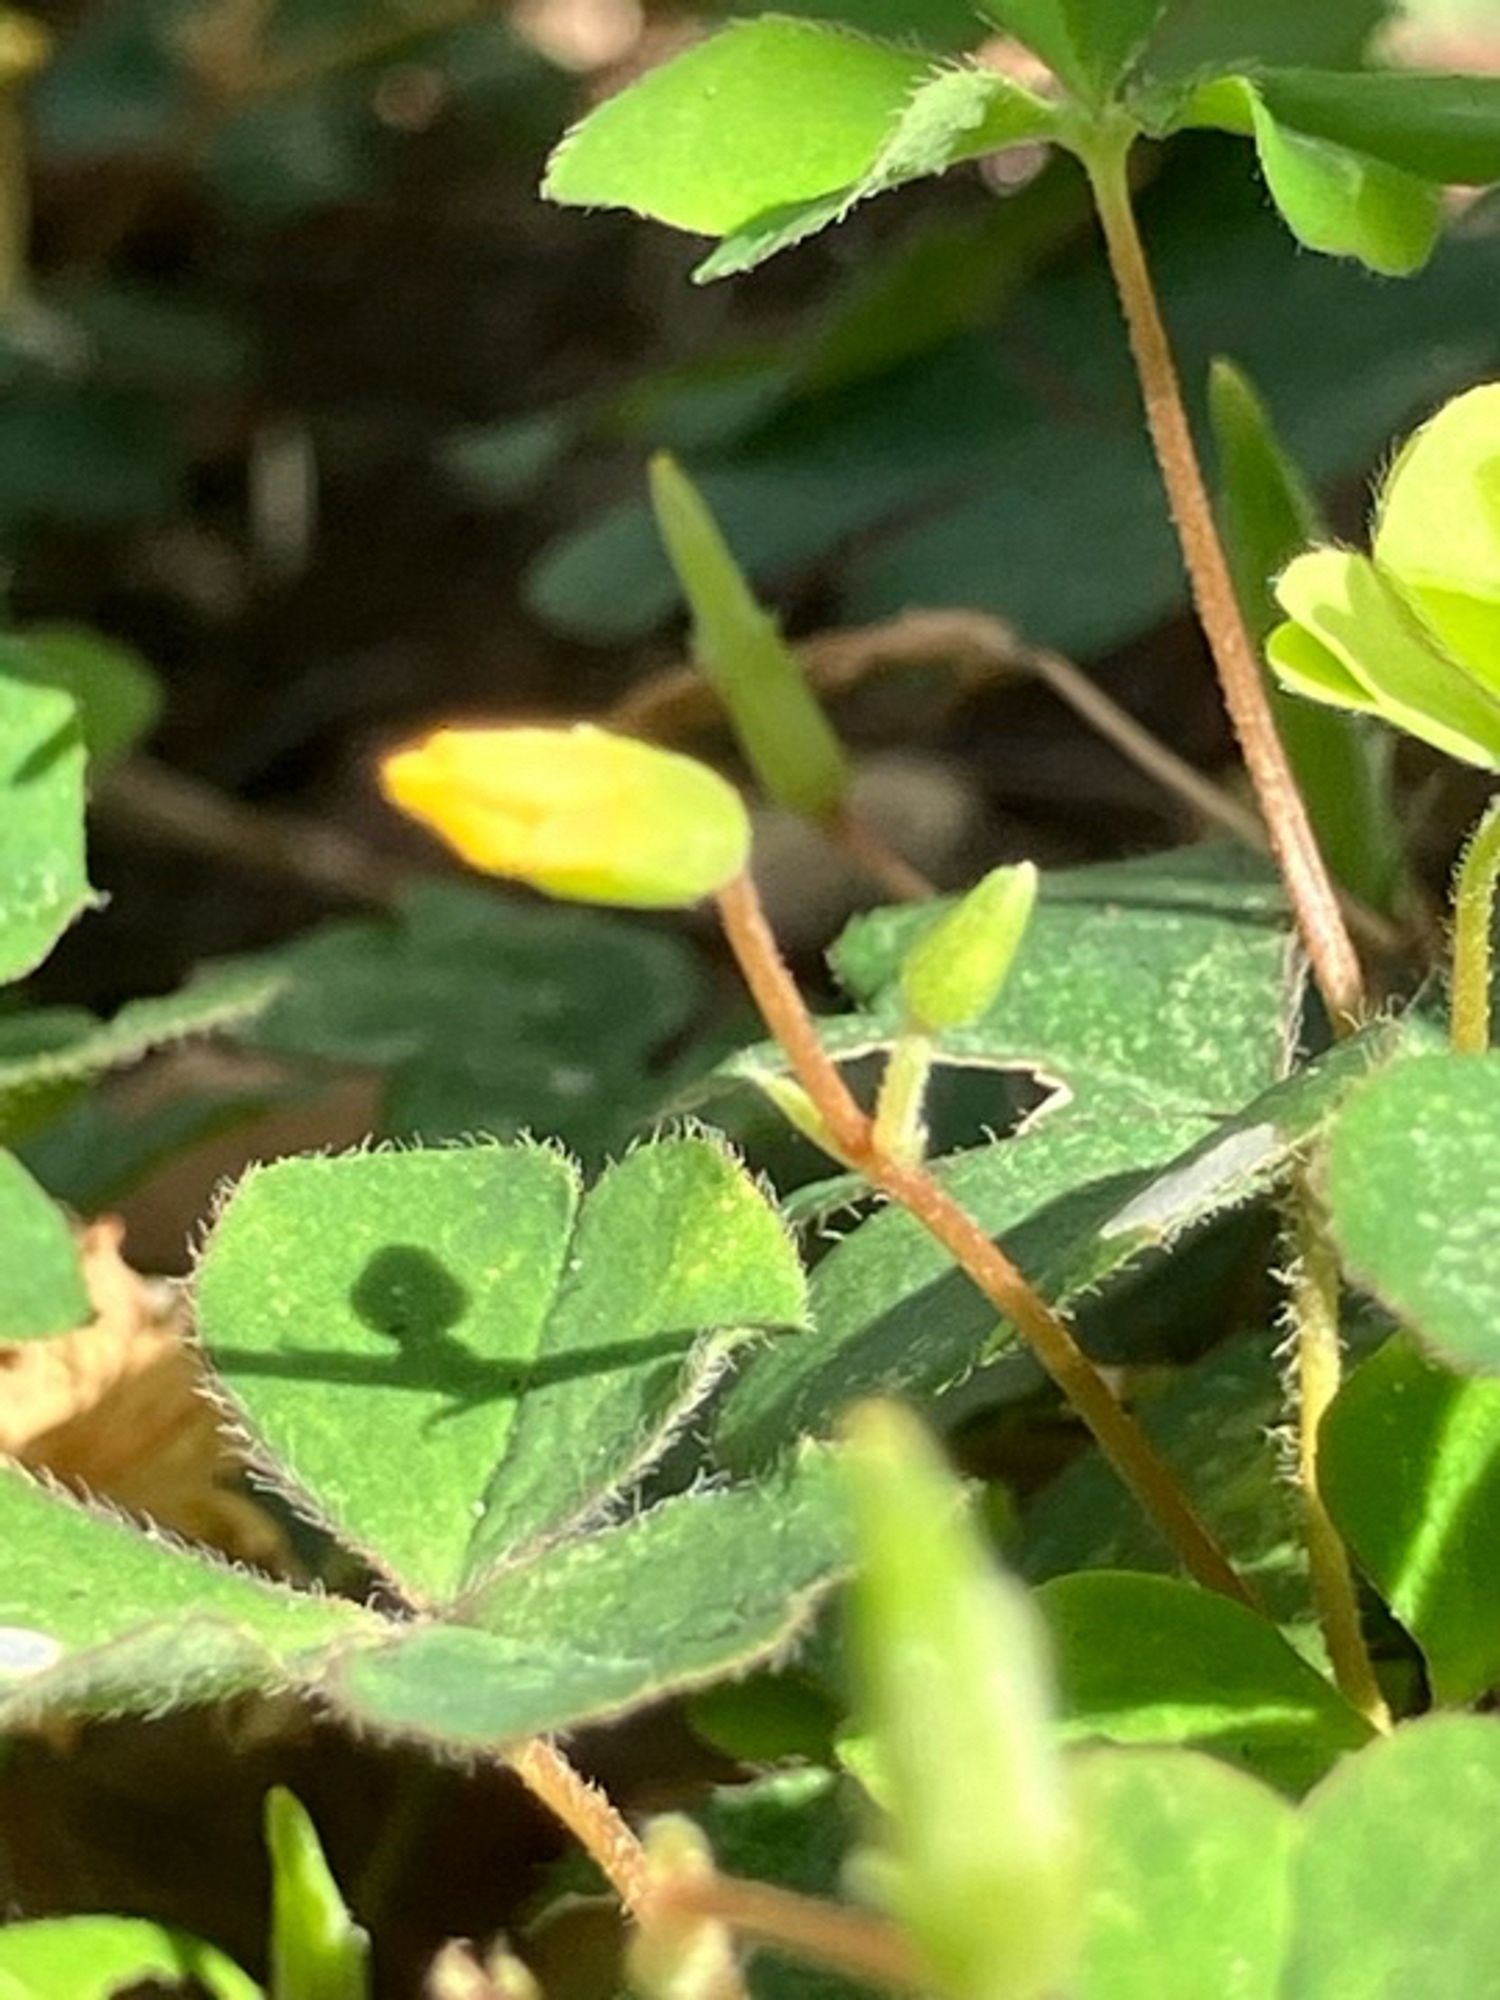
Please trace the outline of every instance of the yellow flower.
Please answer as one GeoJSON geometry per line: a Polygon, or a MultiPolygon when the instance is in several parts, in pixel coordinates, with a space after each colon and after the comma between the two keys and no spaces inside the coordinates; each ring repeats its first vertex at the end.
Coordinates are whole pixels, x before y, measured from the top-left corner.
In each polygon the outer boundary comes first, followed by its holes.
{"type": "Polygon", "coordinates": [[[1287,620],[1269,634],[1266,657],[1284,688],[1330,706],[1371,713],[1448,754],[1491,770],[1500,769],[1500,383],[1488,383],[1451,400],[1403,449],[1383,484],[1370,555],[1334,548],[1317,548],[1294,559],[1277,583],[1276,593],[1287,620]]]}
{"type": "Polygon", "coordinates": [[[645,908],[683,907],[715,893],[743,871],[749,856],[750,827],[743,801],[727,782],[698,761],[587,725],[442,730],[384,760],[382,786],[391,802],[435,832],[471,867],[518,881],[563,899],[645,908]]]}

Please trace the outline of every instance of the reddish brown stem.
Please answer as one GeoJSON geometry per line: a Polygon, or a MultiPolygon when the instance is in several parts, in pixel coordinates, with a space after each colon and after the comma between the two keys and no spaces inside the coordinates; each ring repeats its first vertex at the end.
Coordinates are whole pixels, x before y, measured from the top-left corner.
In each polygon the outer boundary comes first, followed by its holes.
{"type": "Polygon", "coordinates": [[[1004,1252],[925,1169],[892,1159],[878,1143],[873,1122],[859,1109],[826,1051],[772,934],[749,876],[742,876],[719,896],[726,935],[761,1014],[821,1117],[838,1154],[901,1205],[947,1250],[1003,1318],[1011,1322],[1094,1436],[1101,1451],[1199,1583],[1248,1604],[1249,1592],[1199,1517],[1172,1470],[1081,1349],[1063,1318],[1045,1301],[1004,1252]]]}
{"type": "Polygon", "coordinates": [[[907,1940],[892,1924],[857,1911],[759,1882],[715,1874],[701,1881],[686,1881],[663,1894],[659,1906],[674,1914],[721,1922],[742,1938],[778,1947],[803,1959],[856,1978],[909,1991],[924,1991],[928,1983],[907,1940]]]}
{"type": "Polygon", "coordinates": [[[589,1782],[556,1746],[547,1738],[530,1738],[505,1754],[505,1761],[528,1789],[580,1843],[611,1885],[627,1912],[638,1920],[647,1899],[647,1861],[639,1840],[604,1792],[589,1782]]]}
{"type": "Polygon", "coordinates": [[[936,894],[934,884],[872,826],[867,819],[852,809],[847,808],[826,823],[826,832],[873,881],[897,902],[928,900],[936,894]]]}
{"type": "Polygon", "coordinates": [[[787,1057],[794,1075],[811,1097],[838,1152],[850,1161],[863,1155],[868,1146],[871,1120],[860,1110],[824,1047],[773,935],[752,878],[744,872],[719,893],[718,901],[725,932],[747,985],[766,1026],[787,1057]]]}
{"type": "Polygon", "coordinates": [[[1147,422],[1201,624],[1216,666],[1221,688],[1318,988],[1337,1034],[1348,1033],[1364,1012],[1362,970],[1291,765],[1278,733],[1256,653],[1243,619],[1187,416],[1178,373],[1135,219],[1127,176],[1124,144],[1099,148],[1088,164],[1107,250],[1140,380],[1147,422]]]}

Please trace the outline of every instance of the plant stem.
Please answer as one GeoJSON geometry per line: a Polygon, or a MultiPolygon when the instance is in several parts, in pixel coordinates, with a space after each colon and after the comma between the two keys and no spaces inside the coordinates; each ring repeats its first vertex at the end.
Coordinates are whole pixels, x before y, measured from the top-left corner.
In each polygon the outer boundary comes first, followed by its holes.
{"type": "Polygon", "coordinates": [[[876,885],[898,902],[925,901],[937,894],[934,884],[887,840],[863,815],[848,806],[822,825],[825,832],[876,885]]]}
{"type": "Polygon", "coordinates": [[[929,1984],[905,1937],[892,1925],[876,1917],[764,1883],[715,1874],[701,1881],[684,1881],[661,1897],[671,1913],[719,1921],[742,1937],[773,1946],[852,1977],[910,1991],[924,1991],[929,1984]]]}
{"type": "Polygon", "coordinates": [[[1147,422],[1200,620],[1309,961],[1336,1035],[1350,1032],[1363,1013],[1364,995],[1360,965],[1287,754],[1278,733],[1258,659],[1243,618],[1184,406],[1180,382],[1134,215],[1127,172],[1128,143],[1113,136],[1092,148],[1086,163],[1141,385],[1147,422]]]}
{"type": "Polygon", "coordinates": [[[927,1144],[923,1113],[933,1060],[933,1048],[927,1036],[907,1033],[898,1038],[889,1055],[879,1088],[872,1141],[889,1157],[915,1165],[923,1158],[927,1144]]]}
{"type": "Polygon", "coordinates": [[[590,1783],[549,1739],[531,1738],[505,1753],[504,1760],[524,1785],[578,1841],[611,1885],[629,1915],[639,1921],[648,1899],[648,1873],[646,1856],[639,1840],[604,1792],[590,1783]]]}
{"type": "Polygon", "coordinates": [[[841,1156],[851,1163],[862,1161],[869,1148],[870,1122],[851,1095],[836,1066],[823,1047],[811,1017],[782,956],[751,876],[742,872],[719,893],[718,903],[725,932],[745,981],[767,1028],[786,1056],[793,1073],[809,1095],[841,1156]]]}
{"type": "Polygon", "coordinates": [[[1455,882],[1450,1040],[1455,1051],[1486,1052],[1490,1047],[1493,932],[1497,889],[1500,885],[1500,797],[1492,800],[1470,839],[1458,868],[1455,882]]]}
{"type": "Polygon", "coordinates": [[[825,1049],[770,930],[751,879],[744,874],[720,893],[719,905],[728,941],[767,1025],[817,1109],[843,1157],[906,1210],[948,1251],[1004,1319],[1010,1321],[1090,1430],[1101,1451],[1199,1583],[1249,1604],[1251,1595],[1200,1518],[1176,1476],[1076,1342],[1065,1320],[1045,1301],[1004,1252],[924,1168],[894,1159],[881,1146],[873,1122],[859,1109],[825,1049]]]}
{"type": "Polygon", "coordinates": [[[1298,1385],[1298,1470],[1313,1595],[1336,1683],[1346,1698],[1378,1731],[1389,1732],[1392,1720],[1365,1646],[1355,1587],[1344,1545],[1325,1506],[1320,1487],[1318,1455],[1320,1425],[1340,1385],[1342,1355],[1339,1322],[1339,1270],[1337,1257],[1305,1175],[1299,1176],[1291,1200],[1296,1254],[1290,1282],[1290,1311],[1295,1331],[1298,1385]]]}

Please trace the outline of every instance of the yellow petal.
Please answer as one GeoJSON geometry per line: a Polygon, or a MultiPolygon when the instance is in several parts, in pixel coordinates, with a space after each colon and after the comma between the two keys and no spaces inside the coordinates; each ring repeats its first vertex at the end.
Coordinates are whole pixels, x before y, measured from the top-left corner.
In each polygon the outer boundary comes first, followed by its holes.
{"type": "Polygon", "coordinates": [[[695,760],[584,724],[568,728],[444,729],[386,759],[382,769],[383,790],[392,802],[436,833],[469,864],[485,872],[526,883],[555,897],[642,908],[687,906],[725,887],[747,864],[750,839],[749,819],[738,793],[717,774],[695,760]]]}

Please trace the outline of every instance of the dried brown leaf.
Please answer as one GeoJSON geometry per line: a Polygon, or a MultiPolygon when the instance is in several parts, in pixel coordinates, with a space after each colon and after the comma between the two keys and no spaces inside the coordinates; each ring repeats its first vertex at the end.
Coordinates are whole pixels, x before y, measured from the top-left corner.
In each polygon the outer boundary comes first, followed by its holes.
{"type": "Polygon", "coordinates": [[[293,1563],[279,1526],[237,1488],[239,1465],[204,1392],[202,1364],[188,1342],[174,1291],[133,1271],[121,1255],[123,1224],[106,1216],[80,1232],[80,1259],[95,1317],[83,1327],[48,1339],[0,1344],[0,1451],[35,1469],[44,1469],[65,1484],[145,1516],[190,1540],[210,1545],[234,1559],[286,1574],[293,1563]]]}

